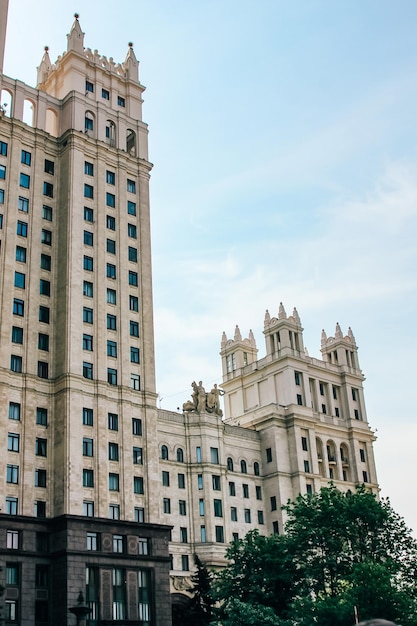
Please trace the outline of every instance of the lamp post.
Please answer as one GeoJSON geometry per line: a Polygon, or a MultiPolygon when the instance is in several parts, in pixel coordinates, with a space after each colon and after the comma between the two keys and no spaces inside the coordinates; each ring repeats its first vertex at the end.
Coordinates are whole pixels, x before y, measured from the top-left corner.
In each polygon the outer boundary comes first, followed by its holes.
{"type": "Polygon", "coordinates": [[[76,626],[80,626],[87,616],[92,611],[88,606],[84,604],[84,597],[82,591],[80,591],[78,597],[77,602],[78,602],[77,606],[69,608],[69,611],[76,616],[76,626]]]}

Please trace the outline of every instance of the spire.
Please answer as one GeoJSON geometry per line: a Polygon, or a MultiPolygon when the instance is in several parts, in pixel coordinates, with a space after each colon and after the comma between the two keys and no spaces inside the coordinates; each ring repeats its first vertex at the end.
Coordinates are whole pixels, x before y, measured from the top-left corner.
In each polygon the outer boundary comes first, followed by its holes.
{"type": "Polygon", "coordinates": [[[124,68],[126,73],[126,78],[131,79],[137,81],[139,80],[138,67],[139,65],[133,49],[133,43],[129,41],[129,48],[125,60],[124,64],[124,68]]]}
{"type": "Polygon", "coordinates": [[[280,302],[278,316],[279,319],[286,319],[287,317],[287,315],[282,302],[280,302]]]}
{"type": "Polygon", "coordinates": [[[265,314],[264,323],[264,327],[268,327],[270,323],[271,318],[270,317],[269,310],[267,309],[265,314]]]}
{"type": "Polygon", "coordinates": [[[242,338],[240,330],[237,324],[235,328],[234,340],[237,341],[242,341],[242,338]]]}
{"type": "Polygon", "coordinates": [[[227,341],[227,337],[225,332],[224,330],[222,335],[221,342],[221,346],[222,348],[226,345],[227,341]]]}
{"type": "Polygon", "coordinates": [[[335,334],[335,338],[338,339],[343,338],[343,335],[339,324],[337,321],[336,325],[335,334]]]}
{"type": "Polygon", "coordinates": [[[75,19],[70,32],[67,36],[67,51],[73,50],[79,53],[84,53],[84,34],[81,29],[78,19],[80,14],[76,13],[74,15],[75,19]]]}
{"type": "Polygon", "coordinates": [[[321,346],[324,347],[327,343],[327,335],[324,329],[322,329],[321,338],[321,346]]]}
{"type": "Polygon", "coordinates": [[[351,328],[349,325],[348,330],[348,336],[354,345],[356,345],[355,337],[354,336],[351,328]]]}
{"type": "Polygon", "coordinates": [[[293,317],[296,323],[301,326],[301,321],[296,308],[294,306],[293,313],[293,317]]]}
{"type": "Polygon", "coordinates": [[[37,70],[37,84],[39,85],[45,82],[48,77],[50,71],[52,67],[48,51],[49,50],[48,46],[45,46],[43,56],[40,64],[37,70]]]}
{"type": "Polygon", "coordinates": [[[256,342],[252,329],[250,329],[249,334],[249,340],[252,347],[256,348],[256,342]]]}

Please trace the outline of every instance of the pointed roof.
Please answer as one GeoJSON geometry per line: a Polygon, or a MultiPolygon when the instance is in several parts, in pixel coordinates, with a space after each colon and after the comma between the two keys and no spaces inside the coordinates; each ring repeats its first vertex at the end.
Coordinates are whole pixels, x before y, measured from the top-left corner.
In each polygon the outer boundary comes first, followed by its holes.
{"type": "Polygon", "coordinates": [[[133,48],[133,43],[129,41],[129,47],[124,63],[124,67],[127,79],[132,79],[138,81],[139,79],[138,68],[139,64],[135,55],[133,48]]]}
{"type": "Polygon", "coordinates": [[[67,51],[73,50],[80,53],[84,53],[84,34],[81,29],[78,19],[80,14],[76,13],[74,15],[75,19],[71,28],[70,32],[67,36],[67,51]]]}
{"type": "Polygon", "coordinates": [[[49,50],[48,46],[45,46],[43,56],[40,64],[37,70],[37,85],[42,84],[47,79],[50,72],[52,68],[52,66],[49,55],[49,50]]]}

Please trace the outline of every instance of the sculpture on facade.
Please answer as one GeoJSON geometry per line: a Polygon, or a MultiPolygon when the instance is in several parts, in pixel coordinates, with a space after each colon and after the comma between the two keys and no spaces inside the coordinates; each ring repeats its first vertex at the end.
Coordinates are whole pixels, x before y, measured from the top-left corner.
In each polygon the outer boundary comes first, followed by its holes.
{"type": "Polygon", "coordinates": [[[201,380],[198,384],[194,381],[191,383],[192,391],[192,395],[191,393],[192,400],[186,401],[183,405],[183,412],[195,412],[199,414],[204,412],[208,413],[212,413],[222,417],[223,413],[220,407],[220,396],[224,396],[224,391],[215,384],[214,385],[210,392],[206,392],[201,380]]]}

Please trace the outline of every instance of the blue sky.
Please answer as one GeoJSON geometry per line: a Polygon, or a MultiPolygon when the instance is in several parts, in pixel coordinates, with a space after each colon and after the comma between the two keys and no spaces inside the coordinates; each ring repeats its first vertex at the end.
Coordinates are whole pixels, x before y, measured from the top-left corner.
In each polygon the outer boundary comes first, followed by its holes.
{"type": "Polygon", "coordinates": [[[413,0],[296,0],[185,0],[125,1],[89,0],[84,9],[71,1],[10,0],[5,73],[34,85],[44,45],[48,45],[52,61],[64,51],[74,12],[79,11],[86,44],[118,62],[124,60],[130,39],[140,62],[140,81],[146,85],[144,119],[150,126],[150,160],[155,164],[151,184],[157,377],[162,408],[174,409],[189,397],[191,380],[202,379],[207,386],[221,381],[220,339],[223,329],[230,336],[238,323],[244,336],[253,328],[261,357],[265,354],[262,331],[265,308],[275,315],[281,300],[290,312],[295,305],[305,326],[304,340],[311,356],[319,357],[321,328],[332,336],[337,320],[345,333],[351,325],[359,347],[359,360],[366,377],[365,390],[369,423],[377,432],[375,451],[382,494],[389,496],[395,509],[417,530],[417,507],[413,500],[417,430],[415,402],[411,392],[415,383],[416,323],[417,121],[417,2],[413,0]]]}

